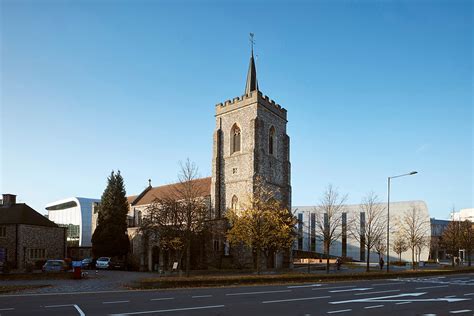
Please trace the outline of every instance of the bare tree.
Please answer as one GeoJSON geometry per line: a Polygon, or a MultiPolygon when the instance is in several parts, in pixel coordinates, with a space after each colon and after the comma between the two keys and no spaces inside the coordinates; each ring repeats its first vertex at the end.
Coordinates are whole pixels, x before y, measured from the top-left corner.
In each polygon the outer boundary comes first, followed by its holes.
{"type": "Polygon", "coordinates": [[[412,266],[415,270],[415,250],[419,248],[425,242],[426,236],[430,236],[430,223],[426,219],[426,217],[418,207],[412,206],[410,209],[405,211],[403,215],[398,221],[398,226],[400,233],[406,236],[406,240],[408,245],[412,252],[412,266]]]}
{"type": "MultiPolygon", "coordinates": [[[[200,184],[198,177],[198,167],[188,159],[184,163],[180,163],[180,171],[178,175],[178,183],[173,185],[165,197],[157,199],[147,208],[142,227],[143,231],[153,232],[155,236],[159,236],[160,244],[165,247],[179,251],[184,250],[185,257],[186,261],[185,266],[186,276],[189,276],[190,271],[191,249],[192,242],[196,235],[205,229],[205,223],[208,213],[208,206],[205,200],[205,190],[200,184]]],[[[181,251],[180,258],[184,255],[181,251]]]]}
{"type": "Polygon", "coordinates": [[[355,213],[352,217],[349,227],[350,232],[354,239],[355,239],[361,243],[365,244],[366,252],[366,271],[370,272],[370,255],[371,251],[375,246],[383,237],[386,227],[385,222],[386,224],[385,208],[379,201],[375,193],[371,192],[364,197],[359,208],[360,213],[355,213]],[[364,214],[363,218],[360,214],[364,214]]]}
{"type": "Polygon", "coordinates": [[[400,232],[397,232],[393,241],[393,248],[392,248],[394,251],[399,257],[399,262],[401,262],[401,254],[409,249],[406,239],[400,232]]]}
{"type": "Polygon", "coordinates": [[[341,224],[342,220],[342,213],[347,199],[347,195],[341,196],[336,189],[329,185],[323,194],[319,206],[315,208],[316,224],[318,231],[324,242],[324,252],[327,258],[326,267],[326,272],[329,273],[329,268],[330,248],[334,242],[340,238],[342,234],[341,224]]]}
{"type": "MultiPolygon", "coordinates": [[[[461,222],[453,219],[455,218],[452,216],[451,220],[446,227],[442,233],[440,243],[445,248],[447,253],[451,256],[451,261],[453,267],[455,264],[455,259],[459,254],[459,250],[461,246],[462,233],[461,222]]],[[[453,212],[454,214],[454,207],[453,212]]]]}

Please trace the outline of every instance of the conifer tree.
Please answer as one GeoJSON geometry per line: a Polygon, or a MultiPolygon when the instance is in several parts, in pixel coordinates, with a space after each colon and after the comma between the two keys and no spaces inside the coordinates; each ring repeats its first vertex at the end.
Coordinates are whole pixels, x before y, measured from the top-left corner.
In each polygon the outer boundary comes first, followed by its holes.
{"type": "Polygon", "coordinates": [[[129,251],[130,245],[127,233],[127,219],[128,207],[125,188],[123,180],[119,170],[116,174],[113,170],[108,178],[107,186],[103,193],[99,207],[98,213],[97,226],[92,237],[92,249],[94,256],[98,257],[103,256],[109,256],[109,257],[126,255],[129,251]]]}

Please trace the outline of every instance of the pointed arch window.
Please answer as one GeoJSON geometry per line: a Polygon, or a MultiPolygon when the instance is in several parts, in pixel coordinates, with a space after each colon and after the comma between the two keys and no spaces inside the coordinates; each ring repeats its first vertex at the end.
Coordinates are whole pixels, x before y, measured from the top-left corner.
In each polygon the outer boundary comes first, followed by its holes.
{"type": "Polygon", "coordinates": [[[232,198],[231,203],[231,209],[236,210],[238,206],[238,199],[236,195],[235,194],[232,198]]]}
{"type": "Polygon", "coordinates": [[[270,155],[274,155],[275,151],[275,128],[272,126],[269,131],[269,136],[268,143],[269,153],[270,155]]]}
{"type": "Polygon", "coordinates": [[[241,131],[237,124],[234,124],[231,130],[231,154],[235,152],[239,152],[241,149],[241,131]]]}

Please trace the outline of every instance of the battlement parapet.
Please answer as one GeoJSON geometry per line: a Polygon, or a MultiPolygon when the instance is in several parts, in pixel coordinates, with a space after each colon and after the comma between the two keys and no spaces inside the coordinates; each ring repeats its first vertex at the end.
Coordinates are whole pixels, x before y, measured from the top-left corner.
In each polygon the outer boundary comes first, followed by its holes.
{"type": "Polygon", "coordinates": [[[232,110],[234,106],[244,101],[251,103],[253,101],[261,102],[265,104],[265,106],[277,114],[286,117],[287,111],[274,101],[267,96],[263,95],[261,91],[251,92],[238,97],[234,97],[231,101],[230,99],[220,103],[216,104],[216,112],[221,113],[226,112],[232,110]]]}

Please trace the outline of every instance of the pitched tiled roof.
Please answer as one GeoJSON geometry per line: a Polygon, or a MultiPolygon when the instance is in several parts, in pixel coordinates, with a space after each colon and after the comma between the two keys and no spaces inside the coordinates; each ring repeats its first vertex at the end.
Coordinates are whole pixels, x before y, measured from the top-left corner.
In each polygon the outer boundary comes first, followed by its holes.
{"type": "Polygon", "coordinates": [[[127,199],[128,204],[131,204],[137,197],[137,195],[132,195],[134,196],[128,196],[127,199]]]}
{"type": "MultiPolygon", "coordinates": [[[[178,183],[167,185],[157,187],[147,188],[145,194],[138,199],[134,201],[133,205],[146,205],[152,203],[156,199],[169,197],[175,195],[177,191],[182,184],[178,183]]],[[[211,187],[211,177],[197,179],[192,181],[200,196],[205,197],[210,195],[211,187]]]]}
{"type": "Polygon", "coordinates": [[[0,224],[21,224],[42,226],[53,227],[59,227],[55,223],[51,221],[33,209],[26,204],[22,203],[18,203],[7,207],[5,206],[0,206],[0,224]]]}

